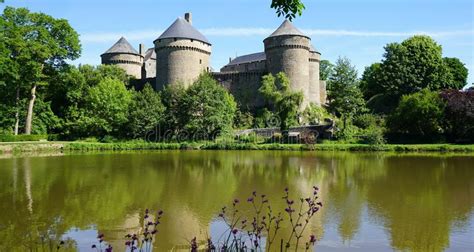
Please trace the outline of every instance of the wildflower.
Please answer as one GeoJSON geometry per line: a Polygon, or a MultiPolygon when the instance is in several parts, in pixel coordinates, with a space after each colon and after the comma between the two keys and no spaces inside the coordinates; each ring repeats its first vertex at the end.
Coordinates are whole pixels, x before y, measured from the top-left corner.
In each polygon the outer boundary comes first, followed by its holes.
{"type": "Polygon", "coordinates": [[[159,210],[158,212],[158,216],[159,214],[160,216],[164,213],[163,210],[159,210]]]}
{"type": "Polygon", "coordinates": [[[112,252],[112,247],[110,244],[105,250],[105,252],[112,252]]]}
{"type": "Polygon", "coordinates": [[[314,244],[316,241],[315,235],[310,235],[310,243],[314,244]]]}
{"type": "Polygon", "coordinates": [[[317,202],[316,204],[320,206],[321,208],[322,206],[322,202],[317,202]]]}
{"type": "Polygon", "coordinates": [[[251,197],[246,200],[249,202],[253,202],[255,200],[253,199],[255,198],[251,197]]]}
{"type": "Polygon", "coordinates": [[[100,234],[96,237],[99,239],[103,238],[104,236],[104,234],[100,234]]]}
{"type": "Polygon", "coordinates": [[[253,191],[252,194],[254,196],[256,196],[256,191],[253,191]]]}
{"type": "Polygon", "coordinates": [[[96,248],[96,245],[94,244],[90,247],[92,248],[96,248]]]}
{"type": "Polygon", "coordinates": [[[238,230],[237,229],[233,229],[232,232],[234,235],[237,234],[238,230]]]}
{"type": "Polygon", "coordinates": [[[157,233],[159,231],[155,230],[154,230],[150,233],[153,235],[157,233]]]}
{"type": "Polygon", "coordinates": [[[130,246],[131,244],[131,242],[130,241],[126,241],[125,244],[126,246],[130,246]]]}

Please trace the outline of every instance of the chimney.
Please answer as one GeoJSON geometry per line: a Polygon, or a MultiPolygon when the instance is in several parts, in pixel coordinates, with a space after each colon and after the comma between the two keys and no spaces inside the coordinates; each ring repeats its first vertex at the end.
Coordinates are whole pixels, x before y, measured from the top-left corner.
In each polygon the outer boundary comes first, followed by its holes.
{"type": "Polygon", "coordinates": [[[186,21],[190,24],[192,25],[192,13],[189,12],[184,14],[186,15],[184,16],[186,21]]]}
{"type": "Polygon", "coordinates": [[[229,63],[231,63],[232,59],[233,58],[229,57],[229,63]]]}
{"type": "Polygon", "coordinates": [[[143,44],[139,44],[139,53],[140,55],[144,55],[145,53],[145,45],[143,44]]]}

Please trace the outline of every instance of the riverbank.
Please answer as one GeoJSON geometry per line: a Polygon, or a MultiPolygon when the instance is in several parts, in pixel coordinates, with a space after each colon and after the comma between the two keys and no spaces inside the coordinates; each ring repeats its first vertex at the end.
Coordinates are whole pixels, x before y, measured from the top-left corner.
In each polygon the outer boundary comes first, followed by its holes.
{"type": "Polygon", "coordinates": [[[301,144],[284,144],[274,143],[268,144],[254,143],[216,142],[194,142],[172,143],[160,143],[137,141],[110,143],[82,142],[65,142],[57,141],[51,142],[42,141],[38,142],[16,142],[0,143],[0,154],[34,153],[79,151],[113,151],[136,150],[176,150],[180,149],[185,150],[277,150],[300,151],[347,151],[390,152],[453,152],[474,153],[474,144],[468,145],[444,144],[390,144],[378,145],[358,144],[324,143],[311,145],[301,144]]]}

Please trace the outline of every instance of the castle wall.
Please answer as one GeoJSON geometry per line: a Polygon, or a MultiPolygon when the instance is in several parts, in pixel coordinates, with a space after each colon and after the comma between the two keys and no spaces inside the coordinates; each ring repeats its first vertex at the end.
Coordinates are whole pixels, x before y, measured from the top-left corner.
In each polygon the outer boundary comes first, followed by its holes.
{"type": "Polygon", "coordinates": [[[278,36],[276,37],[269,37],[264,40],[268,71],[273,74],[277,74],[279,72],[284,72],[289,78],[292,91],[298,91],[302,92],[304,98],[301,106],[303,110],[309,103],[308,99],[309,87],[309,38],[298,36],[278,36]]]}
{"type": "Polygon", "coordinates": [[[326,104],[327,102],[327,94],[326,85],[326,81],[322,80],[320,80],[319,83],[320,94],[320,98],[321,104],[326,104]]]}
{"type": "Polygon", "coordinates": [[[151,58],[144,62],[143,69],[142,79],[143,78],[152,78],[156,77],[156,60],[151,58]]]}
{"type": "Polygon", "coordinates": [[[156,84],[155,89],[159,90],[163,89],[165,85],[171,84],[172,85],[180,83],[187,87],[192,84],[202,72],[210,70],[210,63],[211,45],[197,40],[179,38],[175,39],[170,38],[168,39],[161,39],[155,40],[156,64],[156,84]]]}
{"type": "Polygon", "coordinates": [[[264,60],[262,61],[258,61],[245,63],[233,65],[227,65],[222,68],[221,67],[221,72],[240,72],[259,71],[266,71],[266,61],[264,60]]]}
{"type": "Polygon", "coordinates": [[[268,73],[261,71],[257,71],[253,72],[245,72],[237,73],[239,72],[225,73],[221,72],[217,73],[213,73],[213,75],[220,84],[224,86],[234,97],[236,101],[240,108],[245,110],[254,111],[258,108],[264,107],[265,103],[263,96],[260,94],[259,89],[261,85],[262,76],[268,73]]]}
{"type": "Polygon", "coordinates": [[[133,76],[137,79],[141,79],[143,60],[143,56],[139,55],[132,54],[118,53],[112,53],[108,54],[101,54],[102,64],[111,65],[115,65],[125,70],[127,74],[133,76]]]}
{"type": "Polygon", "coordinates": [[[320,96],[321,98],[320,91],[319,77],[320,71],[320,54],[316,52],[310,52],[309,65],[309,84],[308,101],[317,105],[321,104],[320,96]]]}

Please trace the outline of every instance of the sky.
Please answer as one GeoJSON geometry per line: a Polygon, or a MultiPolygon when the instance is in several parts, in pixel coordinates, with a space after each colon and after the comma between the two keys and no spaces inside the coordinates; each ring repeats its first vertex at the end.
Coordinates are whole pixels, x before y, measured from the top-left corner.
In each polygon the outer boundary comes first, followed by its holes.
{"type": "MultiPolygon", "coordinates": [[[[178,17],[183,16],[185,12],[192,12],[194,26],[205,35],[212,44],[211,66],[216,72],[228,62],[229,58],[251,53],[263,51],[263,39],[274,31],[283,21],[270,6],[271,0],[109,0],[5,0],[0,9],[3,10],[4,6],[25,7],[32,11],[45,13],[57,18],[68,19],[71,25],[80,35],[82,46],[82,56],[72,63],[100,65],[100,55],[113,45],[123,35],[138,51],[138,44],[142,43],[151,48],[155,39],[178,17]]],[[[294,25],[311,37],[312,44],[322,53],[322,58],[333,62],[339,57],[348,57],[361,75],[365,67],[382,59],[385,45],[392,42],[400,42],[416,34],[425,34],[431,36],[443,47],[443,57],[458,57],[469,70],[468,83],[474,83],[474,1],[470,0],[303,0],[306,6],[302,16],[294,19],[294,25]]]]}

